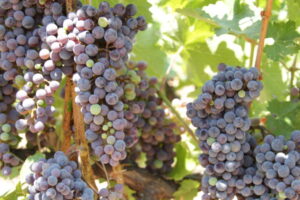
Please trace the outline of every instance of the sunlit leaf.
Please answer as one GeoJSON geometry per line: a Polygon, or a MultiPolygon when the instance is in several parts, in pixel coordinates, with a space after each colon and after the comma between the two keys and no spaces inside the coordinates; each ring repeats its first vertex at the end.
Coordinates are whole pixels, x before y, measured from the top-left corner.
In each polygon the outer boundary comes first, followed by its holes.
{"type": "Polygon", "coordinates": [[[298,129],[300,128],[300,103],[290,102],[284,102],[274,99],[268,103],[268,105],[267,109],[270,113],[267,117],[266,127],[273,133],[277,135],[285,135],[286,137],[290,136],[290,134],[293,130],[298,129]]]}
{"type": "Polygon", "coordinates": [[[188,180],[183,180],[180,185],[179,189],[174,193],[174,196],[176,200],[183,200],[181,199],[188,200],[193,200],[193,198],[197,195],[200,184],[198,181],[192,180],[186,179],[188,180]]]}
{"type": "Polygon", "coordinates": [[[285,56],[293,54],[298,52],[300,48],[300,45],[295,43],[295,39],[299,37],[300,37],[300,35],[296,30],[295,22],[291,21],[287,21],[289,22],[274,22],[270,24],[267,37],[273,38],[274,40],[275,41],[273,45],[269,45],[265,47],[265,51],[267,56],[272,59],[276,61],[282,60],[285,56]]]}

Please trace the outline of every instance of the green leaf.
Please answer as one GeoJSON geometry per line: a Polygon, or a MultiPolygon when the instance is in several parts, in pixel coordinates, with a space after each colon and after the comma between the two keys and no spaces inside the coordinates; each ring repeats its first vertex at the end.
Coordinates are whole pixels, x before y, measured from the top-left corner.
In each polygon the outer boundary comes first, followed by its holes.
{"type": "Polygon", "coordinates": [[[296,38],[300,37],[300,34],[296,31],[296,27],[295,22],[291,21],[286,21],[288,22],[275,22],[271,23],[268,29],[268,32],[267,37],[271,38],[275,41],[273,45],[267,45],[264,49],[265,52],[268,57],[269,58],[276,61],[282,60],[288,55],[294,54],[298,52],[300,48],[300,45],[296,44],[295,41],[296,38]]]}
{"type": "Polygon", "coordinates": [[[296,129],[300,129],[300,104],[298,101],[297,103],[293,102],[285,102],[279,101],[276,99],[274,99],[268,103],[268,107],[267,108],[270,113],[266,118],[267,118],[266,127],[273,133],[277,135],[283,135],[287,137],[289,137],[291,132],[296,129]]]}
{"type": "Polygon", "coordinates": [[[165,74],[169,65],[165,52],[161,51],[157,43],[160,37],[159,24],[155,23],[156,24],[150,24],[147,30],[139,33],[136,38],[136,42],[133,49],[133,54],[132,56],[133,60],[137,61],[141,61],[142,60],[147,62],[149,67],[147,69],[148,75],[151,76],[155,76],[159,78],[163,77],[165,74]]]}
{"type": "Polygon", "coordinates": [[[45,158],[45,155],[39,152],[36,152],[35,154],[28,157],[27,157],[22,166],[20,173],[20,180],[21,184],[24,184],[26,182],[25,179],[27,175],[31,173],[30,167],[32,163],[33,163],[43,158],[45,158]]]}
{"type": "Polygon", "coordinates": [[[24,194],[20,183],[17,183],[15,187],[12,191],[8,192],[1,196],[0,195],[0,200],[25,200],[25,194],[24,194]],[[24,197],[22,198],[19,197],[24,197]]]}
{"type": "Polygon", "coordinates": [[[217,72],[217,68],[218,64],[223,63],[233,66],[240,66],[243,64],[236,57],[234,51],[229,48],[225,42],[221,42],[218,46],[215,52],[212,52],[207,43],[196,43],[189,45],[183,50],[181,55],[183,59],[183,64],[182,66],[183,70],[188,77],[187,81],[193,84],[197,87],[200,87],[204,81],[209,80],[212,74],[208,74],[205,72],[206,70],[211,71],[214,73],[217,72]]]}
{"type": "Polygon", "coordinates": [[[295,21],[297,26],[300,26],[300,18],[299,14],[300,6],[300,1],[298,0],[286,0],[288,9],[288,18],[293,21],[295,21]]]}
{"type": "Polygon", "coordinates": [[[12,169],[12,173],[8,176],[3,176],[1,173],[0,178],[0,183],[6,183],[3,185],[1,185],[0,193],[0,197],[2,197],[8,195],[12,193],[14,193],[16,184],[19,182],[19,176],[18,178],[20,171],[20,166],[16,167],[13,167],[12,169]]]}
{"type": "Polygon", "coordinates": [[[126,199],[129,200],[135,200],[136,198],[134,196],[136,193],[137,192],[131,189],[126,185],[125,184],[124,191],[125,196],[126,194],[126,199]]]}
{"type": "Polygon", "coordinates": [[[176,144],[175,148],[176,150],[176,164],[172,169],[172,170],[168,176],[172,177],[175,180],[180,180],[187,175],[191,173],[194,168],[198,165],[198,161],[197,157],[198,153],[196,151],[196,155],[192,155],[188,146],[187,142],[182,142],[176,144]]]}
{"type": "Polygon", "coordinates": [[[267,109],[268,102],[273,100],[275,98],[280,101],[282,101],[286,100],[286,93],[288,86],[288,82],[283,80],[284,75],[288,73],[284,68],[280,66],[278,62],[273,62],[264,58],[262,62],[261,69],[263,77],[263,78],[262,82],[264,87],[258,99],[254,101],[251,107],[252,116],[263,116],[265,115],[264,111],[268,110],[267,109]]]}
{"type": "Polygon", "coordinates": [[[261,21],[255,15],[254,11],[250,9],[249,5],[236,1],[231,11],[233,12],[231,17],[231,13],[224,13],[223,16],[220,16],[220,13],[226,4],[219,2],[210,5],[206,7],[208,9],[194,8],[189,8],[177,9],[177,13],[178,12],[186,16],[193,17],[197,19],[202,20],[216,27],[216,35],[226,34],[226,33],[235,35],[243,38],[245,37],[254,40],[259,38],[259,33],[261,21]]]}
{"type": "Polygon", "coordinates": [[[199,189],[200,183],[199,182],[194,180],[189,180],[183,180],[180,185],[179,189],[174,193],[174,196],[176,200],[183,200],[181,199],[188,200],[193,200],[194,198],[197,194],[199,189]]]}
{"type": "Polygon", "coordinates": [[[185,0],[162,0],[157,4],[160,6],[169,6],[174,9],[183,8],[192,8],[201,7],[205,6],[209,4],[215,3],[218,0],[199,0],[195,1],[185,0]]]}

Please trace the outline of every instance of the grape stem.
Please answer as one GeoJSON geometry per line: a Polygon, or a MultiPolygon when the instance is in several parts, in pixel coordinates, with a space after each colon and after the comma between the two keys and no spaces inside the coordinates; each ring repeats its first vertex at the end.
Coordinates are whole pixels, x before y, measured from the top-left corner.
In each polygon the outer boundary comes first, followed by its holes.
{"type": "Polygon", "coordinates": [[[106,168],[104,164],[102,163],[101,162],[101,166],[99,162],[95,162],[98,167],[101,168],[105,175],[105,177],[107,181],[108,185],[110,185],[110,182],[108,173],[106,168]]]}
{"type": "Polygon", "coordinates": [[[158,92],[159,95],[168,107],[170,110],[177,118],[182,124],[186,130],[190,135],[196,142],[198,141],[196,137],[193,132],[185,121],[180,115],[177,111],[172,105],[168,98],[166,96],[160,89],[157,85],[156,88],[158,92]]]}
{"type": "Polygon", "coordinates": [[[295,77],[295,72],[299,69],[296,68],[297,62],[297,54],[296,54],[292,65],[290,69],[289,67],[289,69],[291,73],[290,88],[294,87],[293,86],[294,79],[295,77]]]}
{"type": "MultiPolygon", "coordinates": [[[[74,83],[73,83],[70,78],[69,84],[71,85],[70,87],[72,103],[72,110],[73,118],[75,129],[75,141],[76,145],[79,149],[79,153],[78,160],[79,158],[80,167],[83,173],[83,176],[86,181],[91,188],[95,191],[97,191],[97,187],[95,183],[90,162],[89,147],[86,140],[85,135],[85,126],[83,120],[83,116],[80,110],[79,105],[76,104],[75,99],[76,96],[75,87],[74,83]]],[[[66,3],[66,9],[68,13],[73,11],[75,9],[76,5],[76,1],[72,0],[67,0],[66,3]]],[[[67,123],[66,126],[71,127],[67,123]]],[[[68,112],[68,108],[67,111],[64,112],[68,112]]],[[[71,120],[67,121],[70,122],[71,120]]],[[[67,93],[70,91],[66,92],[67,93]]]]}
{"type": "Polygon", "coordinates": [[[84,177],[87,182],[93,189],[97,188],[94,180],[91,166],[89,162],[90,161],[89,148],[87,141],[85,137],[85,125],[83,121],[83,116],[80,110],[80,106],[76,104],[75,99],[76,96],[75,87],[74,83],[72,81],[72,88],[71,86],[72,92],[72,101],[73,113],[73,117],[75,128],[75,142],[77,146],[78,148],[79,146],[79,161],[84,177]]]}
{"type": "Polygon", "coordinates": [[[113,172],[112,176],[113,176],[117,177],[114,179],[116,180],[118,184],[124,184],[124,181],[122,165],[118,164],[120,165],[118,165],[114,167],[113,168],[113,172]]]}
{"type": "MultiPolygon", "coordinates": [[[[260,71],[260,67],[261,63],[263,50],[264,46],[264,41],[267,33],[268,25],[269,20],[272,12],[272,6],[273,0],[268,0],[266,6],[265,10],[261,13],[262,17],[262,23],[261,27],[260,36],[259,40],[257,53],[256,56],[255,67],[260,71]]],[[[262,80],[262,74],[260,73],[260,80],[262,80]]]]}
{"type": "Polygon", "coordinates": [[[72,132],[71,128],[72,122],[72,112],[70,108],[70,107],[72,108],[73,107],[69,105],[71,104],[72,106],[71,93],[71,89],[72,81],[70,77],[68,75],[66,78],[65,92],[64,101],[64,109],[63,128],[63,132],[64,130],[63,138],[61,146],[62,151],[66,153],[70,147],[71,145],[71,140],[72,132]]]}
{"type": "Polygon", "coordinates": [[[254,54],[255,48],[256,45],[252,43],[251,44],[250,56],[249,67],[253,67],[254,54]]]}

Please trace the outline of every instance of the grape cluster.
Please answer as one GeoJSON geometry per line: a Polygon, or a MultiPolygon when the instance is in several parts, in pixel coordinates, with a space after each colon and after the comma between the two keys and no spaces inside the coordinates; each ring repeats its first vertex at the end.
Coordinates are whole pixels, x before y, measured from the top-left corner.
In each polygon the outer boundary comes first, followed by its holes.
{"type": "Polygon", "coordinates": [[[123,196],[123,194],[124,186],[121,184],[116,184],[113,188],[107,189],[108,188],[103,188],[99,191],[98,195],[99,193],[99,200],[117,200],[125,198],[123,196]]]}
{"type": "Polygon", "coordinates": [[[16,144],[17,140],[15,136],[16,132],[14,125],[15,121],[17,120],[19,116],[15,109],[14,110],[13,104],[15,100],[15,94],[17,89],[13,86],[13,82],[5,80],[3,74],[3,72],[0,68],[0,126],[1,124],[0,133],[0,141],[14,145],[16,144]]]}
{"type": "Polygon", "coordinates": [[[277,194],[279,198],[286,198],[295,200],[300,198],[300,156],[299,149],[297,149],[297,145],[300,141],[300,131],[294,131],[291,135],[291,139],[287,140],[282,136],[275,137],[271,135],[266,136],[264,139],[264,143],[256,147],[255,151],[256,165],[259,173],[261,173],[264,177],[264,187],[272,190],[274,194],[277,194]]]}
{"type": "Polygon", "coordinates": [[[17,111],[12,106],[15,100],[16,89],[13,85],[13,81],[5,79],[3,73],[5,72],[0,68],[0,169],[2,169],[2,174],[6,176],[11,173],[11,167],[19,165],[19,160],[17,157],[10,153],[10,149],[9,145],[14,146],[17,144],[18,140],[17,136],[17,132],[14,125],[19,116],[17,111]]]}
{"type": "MultiPolygon", "coordinates": [[[[136,7],[131,4],[125,6],[121,4],[116,4],[113,8],[106,2],[101,2],[98,9],[88,5],[79,8],[76,12],[69,13],[62,23],[57,25],[53,23],[46,25],[47,36],[46,41],[50,49],[46,52],[53,56],[47,62],[51,62],[51,66],[55,65],[55,62],[61,62],[71,66],[75,63],[76,67],[72,78],[76,86],[75,90],[77,94],[75,101],[81,106],[81,110],[84,116],[84,122],[87,128],[85,133],[87,139],[91,144],[94,153],[102,163],[115,166],[126,157],[126,145],[124,141],[124,132],[127,122],[124,117],[124,103],[120,100],[124,94],[124,90],[117,81],[117,77],[120,72],[125,69],[125,63],[128,58],[128,54],[131,50],[134,37],[139,30],[144,30],[147,26],[145,18],[141,16],[136,18],[132,17],[136,14],[136,7]]],[[[72,74],[72,68],[68,67],[64,70],[67,75],[72,74]]]]}
{"type": "Polygon", "coordinates": [[[202,183],[202,189],[204,193],[202,199],[232,199],[235,195],[238,183],[236,182],[246,169],[253,166],[255,164],[252,150],[256,144],[255,140],[246,132],[250,129],[251,122],[248,116],[247,104],[251,103],[259,95],[263,85],[258,81],[259,75],[258,71],[254,68],[248,69],[237,67],[236,68],[220,64],[218,67],[220,72],[215,76],[210,81],[206,82],[202,88],[202,93],[194,102],[187,105],[187,115],[191,120],[192,124],[197,128],[196,134],[199,139],[199,143],[202,153],[199,157],[201,165],[205,167],[205,171],[202,183]]]}
{"type": "Polygon", "coordinates": [[[19,165],[20,161],[17,157],[10,152],[9,151],[9,145],[5,143],[0,142],[0,168],[4,176],[7,176],[11,174],[11,167],[13,167],[19,165]]]}
{"type": "Polygon", "coordinates": [[[81,178],[81,172],[78,168],[77,163],[73,161],[69,161],[63,152],[58,151],[54,154],[54,158],[47,159],[42,159],[32,164],[30,168],[33,173],[28,175],[26,178],[26,181],[29,185],[28,189],[29,193],[29,200],[44,199],[52,199],[59,200],[76,199],[89,200],[93,199],[94,193],[81,178]]]}
{"type": "Polygon", "coordinates": [[[124,116],[127,121],[127,125],[125,129],[125,139],[127,146],[134,148],[130,149],[131,156],[135,161],[142,151],[145,153],[147,158],[147,167],[152,171],[162,173],[168,173],[173,163],[175,154],[174,151],[174,144],[180,140],[180,136],[175,134],[174,130],[177,128],[176,124],[168,122],[168,117],[165,112],[162,99],[158,97],[158,93],[155,87],[157,80],[156,78],[149,78],[146,73],[147,64],[144,62],[129,62],[127,66],[127,72],[118,78],[119,82],[123,84],[123,88],[125,88],[125,97],[124,101],[126,106],[124,116]],[[132,96],[135,98],[128,98],[128,96],[132,96]]]}
{"type": "Polygon", "coordinates": [[[60,2],[48,2],[43,5],[39,4],[37,0],[24,0],[20,1],[1,1],[1,10],[0,15],[3,20],[0,26],[0,49],[1,53],[0,62],[0,66],[4,71],[3,76],[5,80],[14,82],[18,89],[15,95],[17,100],[16,109],[23,117],[16,121],[15,127],[21,131],[29,129],[30,132],[35,133],[43,131],[47,124],[53,124],[53,114],[55,109],[52,105],[54,100],[53,95],[59,86],[59,82],[61,79],[61,73],[56,69],[52,69],[45,60],[45,55],[41,49],[47,48],[45,44],[41,43],[45,38],[47,34],[45,30],[46,25],[54,21],[57,23],[62,23],[63,18],[63,8],[60,2]]]}

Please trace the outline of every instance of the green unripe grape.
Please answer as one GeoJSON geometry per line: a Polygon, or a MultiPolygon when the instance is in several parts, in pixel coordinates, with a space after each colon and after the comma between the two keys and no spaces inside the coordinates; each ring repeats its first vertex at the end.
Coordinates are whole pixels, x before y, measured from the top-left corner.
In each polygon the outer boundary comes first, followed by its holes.
{"type": "Polygon", "coordinates": [[[242,90],[238,92],[238,96],[241,98],[244,98],[246,96],[246,92],[243,90],[242,90]]]}
{"type": "Polygon", "coordinates": [[[115,129],[111,129],[109,130],[110,134],[114,134],[115,133],[115,129]]]}
{"type": "Polygon", "coordinates": [[[130,107],[129,106],[128,104],[124,104],[124,110],[126,110],[130,107]]]}
{"type": "Polygon", "coordinates": [[[126,84],[124,88],[125,93],[126,92],[130,92],[135,90],[135,85],[133,84],[126,84]]]}
{"type": "Polygon", "coordinates": [[[34,68],[38,70],[42,69],[42,65],[38,63],[39,64],[35,64],[34,68]]]}
{"type": "Polygon", "coordinates": [[[32,87],[33,85],[33,83],[29,81],[30,82],[28,82],[25,84],[29,87],[32,87]]]}
{"type": "Polygon", "coordinates": [[[2,168],[4,164],[0,159],[0,168],[2,168]]]}
{"type": "Polygon", "coordinates": [[[155,160],[154,163],[154,167],[157,169],[159,169],[163,167],[163,161],[159,160],[155,160]]]}
{"type": "Polygon", "coordinates": [[[278,195],[279,199],[283,200],[284,199],[286,198],[286,194],[285,196],[284,192],[279,192],[278,195]]]}
{"type": "Polygon", "coordinates": [[[112,127],[112,122],[108,122],[107,125],[108,127],[112,127]]]}
{"type": "Polygon", "coordinates": [[[125,96],[126,99],[129,100],[134,100],[136,96],[136,94],[134,93],[129,93],[131,94],[126,93],[125,96]]]}
{"type": "Polygon", "coordinates": [[[23,76],[19,75],[18,74],[15,78],[15,80],[14,80],[16,85],[19,87],[21,87],[25,85],[26,83],[26,82],[23,76]]]}
{"type": "Polygon", "coordinates": [[[212,145],[215,141],[215,140],[216,139],[211,137],[207,139],[207,143],[208,145],[212,145]]]}
{"type": "Polygon", "coordinates": [[[157,122],[157,119],[154,117],[150,117],[148,121],[150,125],[154,126],[157,122]]]}
{"type": "Polygon", "coordinates": [[[218,180],[216,179],[218,178],[212,177],[211,177],[208,182],[209,182],[209,185],[214,186],[215,186],[218,180]]]}
{"type": "Polygon", "coordinates": [[[136,75],[137,76],[132,76],[131,79],[132,82],[136,84],[139,84],[141,80],[140,76],[136,75]]]}
{"type": "Polygon", "coordinates": [[[103,125],[102,128],[103,131],[106,131],[110,128],[106,125],[103,125]]]}
{"type": "Polygon", "coordinates": [[[5,132],[0,135],[0,140],[4,141],[8,141],[10,138],[10,134],[9,134],[5,132]]]}
{"type": "Polygon", "coordinates": [[[106,139],[108,137],[107,134],[102,134],[101,137],[102,139],[106,139]]]}
{"type": "Polygon", "coordinates": [[[90,110],[91,114],[96,115],[100,114],[101,112],[101,106],[98,104],[93,104],[92,106],[91,104],[90,110]]]}
{"type": "Polygon", "coordinates": [[[11,131],[11,125],[9,124],[3,124],[5,125],[1,125],[3,126],[1,127],[3,132],[6,132],[7,133],[11,131]]]}
{"type": "Polygon", "coordinates": [[[100,17],[98,20],[98,25],[104,28],[108,26],[109,23],[107,18],[105,17],[100,17]]]}
{"type": "Polygon", "coordinates": [[[127,73],[130,77],[137,76],[137,73],[133,70],[129,70],[127,73]]]}
{"type": "Polygon", "coordinates": [[[86,66],[89,67],[93,67],[94,63],[95,62],[91,59],[89,59],[88,61],[87,59],[86,66]]]}
{"type": "Polygon", "coordinates": [[[125,67],[121,67],[121,68],[116,70],[117,76],[125,75],[127,72],[127,68],[125,67]]]}
{"type": "Polygon", "coordinates": [[[54,64],[57,66],[62,66],[62,62],[60,61],[58,61],[54,64]]]}
{"type": "Polygon", "coordinates": [[[45,5],[46,4],[46,0],[39,0],[39,4],[41,5],[45,5]]]}
{"type": "Polygon", "coordinates": [[[129,69],[134,69],[136,66],[134,62],[130,61],[127,63],[128,70],[129,69]]]}
{"type": "Polygon", "coordinates": [[[13,140],[12,139],[9,143],[9,145],[14,146],[18,144],[18,142],[17,138],[14,137],[13,140]]]}
{"type": "Polygon", "coordinates": [[[41,100],[41,99],[37,101],[37,105],[42,107],[46,105],[44,100],[41,100]]]}

